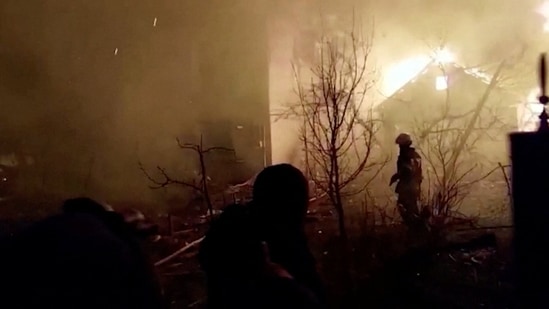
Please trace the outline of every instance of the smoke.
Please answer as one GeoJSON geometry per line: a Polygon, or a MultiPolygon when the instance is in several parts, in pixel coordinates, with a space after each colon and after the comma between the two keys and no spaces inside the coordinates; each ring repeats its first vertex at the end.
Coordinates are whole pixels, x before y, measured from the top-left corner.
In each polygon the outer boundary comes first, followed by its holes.
{"type": "MultiPolygon", "coordinates": [[[[294,82],[282,68],[290,71],[291,56],[287,53],[292,43],[286,38],[299,36],[296,29],[310,21],[321,16],[339,16],[341,22],[349,31],[353,25],[364,33],[373,33],[374,39],[370,65],[378,72],[376,88],[372,90],[370,98],[377,104],[410,79],[422,69],[433,50],[443,47],[452,52],[456,62],[463,66],[493,65],[505,59],[523,62],[527,65],[533,64],[538,53],[544,50],[544,42],[548,38],[543,33],[544,18],[539,14],[539,9],[544,3],[540,0],[479,1],[469,0],[462,1],[446,0],[393,0],[389,1],[309,1],[307,6],[301,8],[298,20],[286,17],[277,17],[291,27],[276,27],[277,31],[270,38],[279,38],[277,49],[271,49],[271,86],[276,83],[276,96],[271,90],[271,105],[279,107],[296,99],[291,97],[294,82]]],[[[276,161],[289,161],[293,149],[299,146],[296,129],[300,124],[286,122],[272,124],[277,139],[272,139],[276,161]]],[[[527,80],[526,84],[532,83],[535,76],[520,76],[527,80]]],[[[532,85],[520,90],[526,96],[532,85]]]]}
{"type": "MultiPolygon", "coordinates": [[[[138,192],[144,198],[148,197],[147,182],[136,165],[140,159],[150,168],[160,164],[168,169],[181,170],[187,163],[174,140],[194,128],[199,117],[221,122],[229,117],[237,122],[259,124],[269,101],[273,112],[296,100],[291,65],[296,44],[308,45],[298,31],[322,15],[340,16],[339,22],[349,28],[354,14],[356,25],[374,36],[371,64],[382,78],[385,70],[394,64],[426,53],[430,48],[445,44],[465,66],[498,61],[525,48],[533,55],[544,49],[543,18],[536,10],[544,3],[536,0],[480,1],[431,0],[345,1],[258,1],[254,0],[226,1],[139,1],[28,1],[0,0],[0,93],[2,138],[3,149],[35,153],[38,186],[46,183],[67,194],[95,193],[104,199],[128,197],[128,192],[138,192]],[[264,28],[267,23],[270,29],[268,35],[264,28]]],[[[289,121],[272,122],[273,162],[291,161],[299,147],[298,136],[299,124],[289,121]]]]}

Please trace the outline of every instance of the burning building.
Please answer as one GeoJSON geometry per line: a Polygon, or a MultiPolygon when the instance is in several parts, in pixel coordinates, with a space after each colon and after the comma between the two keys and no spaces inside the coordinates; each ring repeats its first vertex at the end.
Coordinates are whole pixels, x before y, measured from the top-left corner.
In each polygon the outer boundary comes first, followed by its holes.
{"type": "Polygon", "coordinates": [[[486,135],[474,145],[481,151],[485,150],[487,155],[498,161],[505,161],[505,137],[507,132],[517,129],[517,105],[522,99],[506,90],[488,75],[477,69],[463,67],[448,59],[444,61],[433,59],[415,76],[384,101],[377,108],[383,121],[383,130],[384,146],[389,149],[394,148],[394,137],[401,132],[411,133],[418,141],[439,128],[442,123],[454,122],[453,130],[465,130],[475,116],[474,130],[486,130],[486,135]]]}

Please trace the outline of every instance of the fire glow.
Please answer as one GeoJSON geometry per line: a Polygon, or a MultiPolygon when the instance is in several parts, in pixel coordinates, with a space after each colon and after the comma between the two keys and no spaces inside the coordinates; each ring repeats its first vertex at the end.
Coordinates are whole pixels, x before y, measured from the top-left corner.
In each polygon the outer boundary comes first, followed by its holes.
{"type": "Polygon", "coordinates": [[[546,1],[535,11],[545,18],[545,22],[543,26],[543,31],[545,32],[549,32],[549,1],[546,1]]]}
{"type": "MultiPolygon", "coordinates": [[[[390,96],[393,94],[419,74],[431,63],[445,64],[455,62],[455,55],[446,48],[439,48],[430,55],[428,54],[412,57],[392,65],[387,68],[383,74],[382,87],[382,92],[384,96],[390,96]]],[[[443,85],[437,85],[441,87],[443,85]]]]}
{"type": "Polygon", "coordinates": [[[538,98],[539,90],[534,88],[529,94],[525,103],[519,104],[517,109],[518,127],[518,131],[531,132],[538,130],[539,120],[539,116],[543,110],[543,105],[538,102],[538,98]]]}

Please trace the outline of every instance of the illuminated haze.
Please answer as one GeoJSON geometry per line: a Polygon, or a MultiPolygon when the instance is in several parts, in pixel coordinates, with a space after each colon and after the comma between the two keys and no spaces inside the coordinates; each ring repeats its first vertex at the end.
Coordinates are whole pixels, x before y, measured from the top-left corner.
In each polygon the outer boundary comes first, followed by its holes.
{"type": "MultiPolygon", "coordinates": [[[[433,57],[433,52],[443,44],[457,64],[468,67],[482,65],[493,66],[499,62],[515,55],[521,55],[520,62],[527,67],[526,72],[522,71],[515,73],[525,86],[511,91],[518,91],[525,100],[535,83],[535,62],[539,53],[544,51],[543,46],[549,35],[543,33],[545,20],[544,13],[549,16],[549,6],[542,1],[520,1],[516,0],[504,1],[440,1],[422,0],[402,1],[392,0],[361,6],[355,5],[355,15],[360,22],[364,33],[368,33],[370,25],[374,24],[374,33],[373,48],[370,66],[378,71],[376,89],[371,91],[370,97],[374,106],[405,84],[422,70],[433,57]]],[[[273,154],[273,160],[279,162],[291,160],[297,144],[297,139],[289,140],[286,136],[295,136],[297,124],[290,125],[288,120],[273,124],[273,154]]],[[[277,56],[273,56],[276,60],[276,68],[270,69],[280,74],[274,77],[271,71],[271,85],[276,82],[278,91],[274,95],[271,87],[271,106],[275,109],[291,100],[281,86],[283,80],[288,80],[287,89],[291,89],[289,63],[286,70],[280,68],[282,54],[288,50],[280,48],[277,56]]],[[[331,11],[336,10],[334,5],[327,1],[322,1],[314,13],[326,14],[331,11]]],[[[349,4],[348,12],[343,9],[344,5],[339,5],[337,13],[351,15],[353,5],[349,4]]],[[[288,64],[292,59],[285,59],[288,64]]]]}
{"type": "MultiPolygon", "coordinates": [[[[377,69],[379,82],[369,97],[375,105],[418,72],[433,48],[444,42],[459,64],[466,66],[497,62],[523,49],[531,65],[549,37],[543,31],[544,19],[538,12],[544,2],[529,0],[442,1],[426,0],[352,1],[281,1],[275,6],[268,1],[138,1],[37,1],[2,0],[0,4],[0,102],[3,108],[2,128],[6,135],[18,137],[3,142],[7,148],[22,148],[37,151],[51,162],[44,171],[50,187],[58,191],[73,194],[95,194],[108,198],[155,198],[146,188],[147,182],[137,167],[139,159],[151,168],[158,164],[179,172],[185,165],[174,139],[190,129],[193,119],[203,112],[215,114],[246,113],[250,110],[215,103],[261,96],[263,81],[268,82],[268,98],[273,112],[296,100],[292,90],[294,85],[291,68],[295,31],[312,18],[334,14],[349,21],[354,6],[359,26],[366,33],[373,31],[374,37],[370,67],[377,69]],[[239,66],[240,57],[269,60],[268,73],[239,66]],[[196,64],[196,45],[213,47],[201,49],[212,61],[207,64],[196,64]],[[190,76],[197,70],[208,78],[198,81],[190,76]],[[268,25],[265,36],[260,35],[263,24],[268,25]]],[[[298,147],[296,122],[281,120],[272,124],[273,163],[293,161],[298,147]]],[[[523,88],[515,89],[527,96],[535,84],[533,65],[523,88]]]]}

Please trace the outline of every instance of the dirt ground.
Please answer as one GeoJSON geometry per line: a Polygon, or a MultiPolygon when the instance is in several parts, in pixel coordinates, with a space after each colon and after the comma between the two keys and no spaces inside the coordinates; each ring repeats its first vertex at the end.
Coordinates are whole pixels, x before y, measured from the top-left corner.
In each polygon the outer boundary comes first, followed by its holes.
{"type": "MultiPolygon", "coordinates": [[[[331,307],[336,308],[514,308],[513,289],[508,279],[509,244],[512,235],[509,229],[486,229],[466,231],[459,231],[459,227],[447,233],[444,244],[435,248],[426,244],[425,239],[409,237],[404,228],[398,224],[372,227],[361,223],[365,221],[350,213],[351,220],[348,227],[351,238],[351,263],[344,262],[342,246],[338,237],[334,219],[327,211],[325,216],[317,216],[307,224],[310,246],[317,259],[319,269],[329,292],[331,307]],[[481,241],[471,243],[471,239],[477,239],[482,236],[481,241]],[[348,280],[348,269],[352,275],[352,281],[348,280]]],[[[171,304],[171,308],[205,308],[205,279],[198,266],[195,247],[158,268],[166,296],[171,304]]],[[[203,235],[207,226],[194,215],[189,219],[174,218],[170,227],[177,232],[173,237],[165,236],[159,241],[146,244],[146,249],[153,261],[158,261],[203,235]]],[[[25,208],[33,211],[21,211],[18,201],[11,206],[6,203],[2,210],[2,222],[0,226],[0,234],[7,235],[33,221],[56,210],[58,203],[37,203],[31,207],[28,203],[25,208]]],[[[161,225],[163,234],[167,234],[168,225],[166,216],[155,216],[154,220],[161,225]]]]}
{"type": "MultiPolygon", "coordinates": [[[[396,225],[377,227],[366,232],[362,229],[350,231],[353,236],[351,243],[352,259],[351,263],[344,263],[340,253],[343,251],[332,219],[328,217],[308,223],[307,227],[311,247],[317,259],[318,267],[330,294],[331,307],[336,308],[515,308],[512,285],[508,281],[508,266],[511,232],[505,229],[495,230],[452,231],[447,236],[443,244],[434,248],[428,245],[421,239],[411,240],[402,226],[396,225]],[[353,279],[350,284],[347,275],[347,270],[351,270],[353,279]]],[[[160,268],[166,294],[174,308],[203,308],[205,300],[204,279],[196,260],[196,252],[191,251],[160,268]]],[[[187,243],[201,236],[204,231],[195,230],[185,236],[187,243]]]]}

